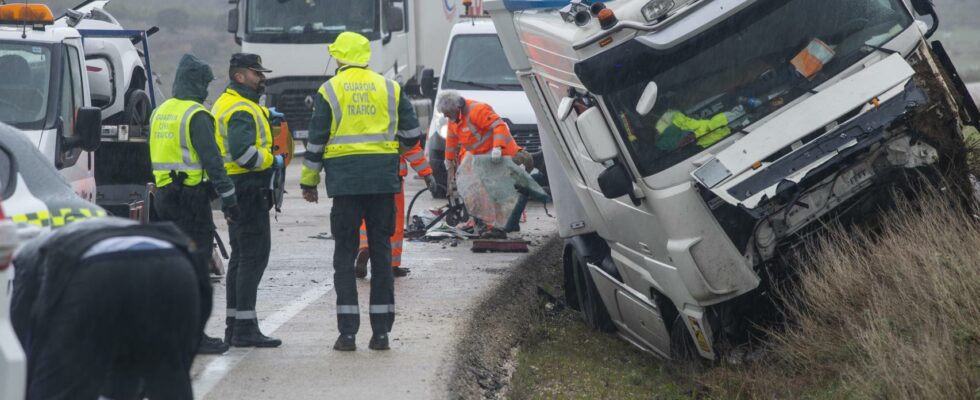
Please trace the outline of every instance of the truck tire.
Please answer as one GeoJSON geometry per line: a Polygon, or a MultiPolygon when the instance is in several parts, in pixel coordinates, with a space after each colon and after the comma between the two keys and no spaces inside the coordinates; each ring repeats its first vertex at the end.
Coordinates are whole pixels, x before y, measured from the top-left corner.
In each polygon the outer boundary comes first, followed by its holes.
{"type": "MultiPolygon", "coordinates": [[[[683,314],[679,314],[674,320],[670,327],[670,355],[671,359],[698,368],[710,367],[712,361],[701,356],[694,339],[689,331],[683,314]]],[[[714,340],[716,348],[714,352],[716,359],[718,354],[717,347],[717,335],[715,335],[714,340]]],[[[718,333],[717,327],[712,331],[718,333]]]]}
{"type": "Polygon", "coordinates": [[[578,251],[573,248],[571,255],[572,269],[575,274],[575,280],[579,304],[583,320],[592,330],[605,333],[611,333],[617,330],[588,270],[588,267],[584,258],[578,251]]]}

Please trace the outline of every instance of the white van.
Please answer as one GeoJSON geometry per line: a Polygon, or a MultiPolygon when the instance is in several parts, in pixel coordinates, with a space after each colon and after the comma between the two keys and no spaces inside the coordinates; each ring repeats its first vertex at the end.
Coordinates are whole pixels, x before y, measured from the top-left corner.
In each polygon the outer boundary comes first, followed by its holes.
{"type": "MultiPolygon", "coordinates": [[[[465,98],[489,104],[507,122],[517,143],[532,153],[539,151],[541,147],[536,117],[515,73],[509,66],[493,24],[488,18],[473,18],[454,26],[451,33],[436,97],[448,90],[456,91],[465,98]]],[[[439,184],[445,187],[446,171],[444,164],[445,140],[447,133],[447,118],[436,111],[431,123],[426,144],[426,154],[439,184]]],[[[446,197],[443,189],[432,194],[436,197],[446,197]]]]}

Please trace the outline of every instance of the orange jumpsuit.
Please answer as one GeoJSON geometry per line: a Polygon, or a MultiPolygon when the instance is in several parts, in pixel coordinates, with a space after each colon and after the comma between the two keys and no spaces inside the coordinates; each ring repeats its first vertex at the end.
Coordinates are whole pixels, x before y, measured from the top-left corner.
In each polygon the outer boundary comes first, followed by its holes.
{"type": "MultiPolygon", "coordinates": [[[[395,232],[391,238],[392,258],[391,266],[394,268],[400,267],[403,247],[405,221],[405,204],[404,183],[402,183],[402,190],[395,195],[396,211],[395,232]]],[[[432,174],[432,169],[425,156],[424,151],[419,143],[416,146],[401,156],[400,163],[400,175],[403,181],[408,174],[408,163],[420,176],[425,177],[432,174]]],[[[367,249],[368,247],[366,226],[363,220],[360,229],[360,249],[367,249]]]]}
{"type": "Polygon", "coordinates": [[[465,154],[470,153],[479,155],[488,154],[496,147],[501,147],[503,156],[511,157],[517,154],[521,149],[514,140],[505,121],[487,104],[467,99],[460,122],[449,122],[446,143],[445,159],[459,162],[465,154]]]}

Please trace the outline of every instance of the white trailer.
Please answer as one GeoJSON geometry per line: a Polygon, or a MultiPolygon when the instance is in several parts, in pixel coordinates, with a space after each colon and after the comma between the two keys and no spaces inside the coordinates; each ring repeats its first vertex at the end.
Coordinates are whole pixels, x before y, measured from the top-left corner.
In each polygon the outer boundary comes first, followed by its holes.
{"type": "MultiPolygon", "coordinates": [[[[229,11],[228,29],[242,46],[241,51],[261,55],[264,65],[273,71],[268,75],[265,105],[286,114],[296,138],[305,139],[312,111],[313,97],[320,86],[334,74],[338,64],[328,54],[327,47],[343,31],[359,32],[370,39],[372,50],[371,69],[402,84],[416,97],[427,101],[414,102],[423,126],[427,128],[431,114],[431,105],[450,31],[467,11],[462,0],[422,1],[418,0],[228,0],[236,7],[229,11]]],[[[474,0],[468,10],[471,15],[482,15],[482,0],[474,0]]]]}
{"type": "Polygon", "coordinates": [[[552,146],[547,168],[558,207],[561,234],[566,237],[565,264],[566,295],[594,329],[614,331],[640,348],[668,358],[716,358],[724,349],[718,343],[743,343],[753,322],[765,317],[774,279],[793,273],[787,257],[827,220],[866,217],[891,200],[890,193],[908,177],[929,176],[935,166],[955,171],[962,151],[962,129],[980,119],[941,44],[924,40],[934,30],[916,17],[935,13],[929,1],[916,1],[914,8],[900,0],[621,0],[592,4],[587,1],[487,0],[483,4],[492,17],[508,57],[536,112],[544,144],[552,146]]]}

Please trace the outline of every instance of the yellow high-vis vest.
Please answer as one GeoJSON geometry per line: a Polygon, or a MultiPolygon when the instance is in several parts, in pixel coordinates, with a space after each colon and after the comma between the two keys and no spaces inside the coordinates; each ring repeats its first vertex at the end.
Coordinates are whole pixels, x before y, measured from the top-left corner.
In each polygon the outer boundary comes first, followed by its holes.
{"type": "Polygon", "coordinates": [[[399,144],[396,137],[398,125],[398,109],[401,89],[398,84],[372,71],[362,68],[348,68],[339,73],[320,88],[319,93],[330,105],[332,112],[332,120],[330,137],[323,156],[325,160],[357,155],[378,154],[399,154],[399,144]]]}
{"type": "Polygon", "coordinates": [[[217,132],[217,141],[228,175],[237,175],[250,172],[263,171],[271,168],[273,161],[272,147],[273,141],[272,132],[267,113],[263,108],[254,102],[242,96],[236,90],[228,89],[217,100],[212,109],[212,114],[216,117],[218,127],[217,132]],[[240,111],[244,111],[251,115],[257,127],[256,131],[255,146],[236,160],[232,159],[227,148],[228,132],[228,124],[232,115],[240,111]],[[259,161],[254,169],[247,169],[239,165],[247,162],[257,154],[259,161]]]}
{"type": "Polygon", "coordinates": [[[201,183],[205,175],[197,152],[193,147],[190,136],[190,124],[193,116],[200,112],[208,113],[207,109],[197,102],[174,99],[169,99],[157,108],[151,118],[151,130],[149,139],[150,153],[155,181],[157,187],[165,187],[173,182],[171,172],[185,173],[187,176],[183,183],[186,186],[195,186],[201,183]]]}

